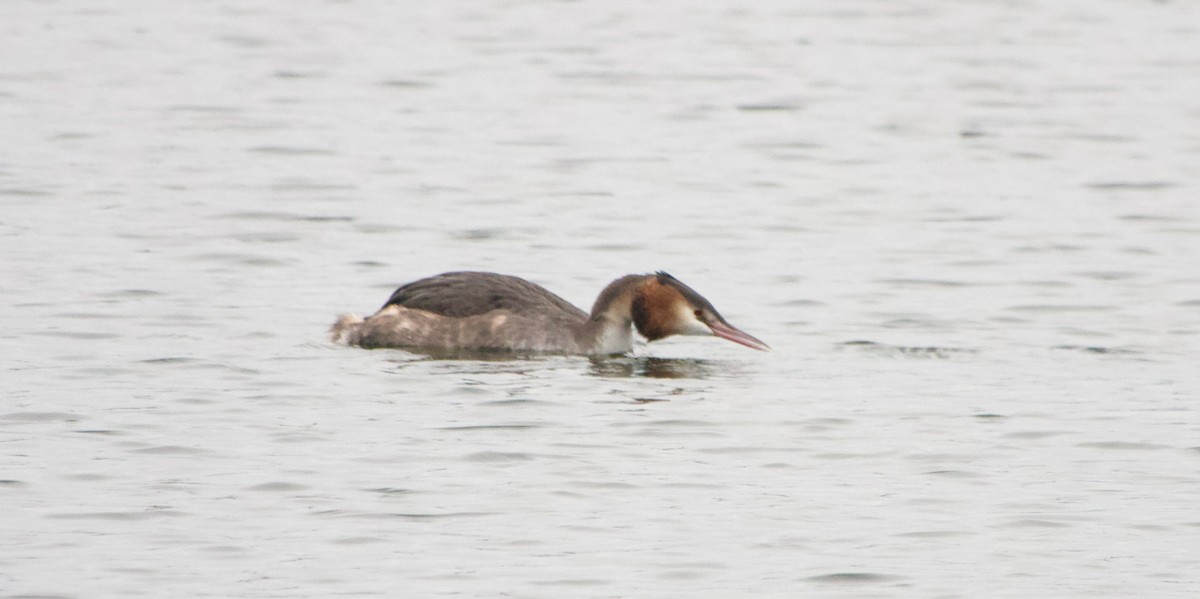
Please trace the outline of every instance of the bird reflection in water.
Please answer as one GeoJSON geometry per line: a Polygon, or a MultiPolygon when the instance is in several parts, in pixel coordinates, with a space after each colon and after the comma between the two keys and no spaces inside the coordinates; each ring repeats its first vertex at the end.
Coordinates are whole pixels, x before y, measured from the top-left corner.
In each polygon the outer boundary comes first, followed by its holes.
{"type": "MultiPolygon", "coordinates": [[[[577,357],[466,350],[447,350],[420,353],[399,352],[392,361],[402,366],[418,363],[441,362],[456,373],[530,372],[582,361],[577,357]]],[[[601,378],[633,378],[688,379],[700,380],[715,376],[735,374],[736,363],[717,360],[653,357],[625,357],[611,358],[589,357],[587,374],[601,378]]]]}
{"type": "Polygon", "coordinates": [[[591,359],[590,375],[605,378],[639,378],[684,379],[705,379],[724,368],[724,363],[707,360],[651,357],[631,357],[614,359],[591,359]]]}

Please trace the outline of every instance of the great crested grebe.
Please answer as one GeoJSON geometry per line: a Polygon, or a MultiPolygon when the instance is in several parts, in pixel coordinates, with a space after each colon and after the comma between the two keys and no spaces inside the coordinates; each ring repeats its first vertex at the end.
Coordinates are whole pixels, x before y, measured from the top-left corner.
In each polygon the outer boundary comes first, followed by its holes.
{"type": "Polygon", "coordinates": [[[366,318],[351,314],[340,316],[329,331],[333,341],[368,348],[412,348],[436,350],[489,350],[594,355],[620,354],[632,350],[632,327],[651,342],[673,335],[713,335],[759,350],[770,350],[765,343],[729,324],[705,298],[664,271],[648,275],[626,275],[610,283],[599,295],[589,315],[543,287],[517,277],[483,272],[451,272],[415,281],[399,287],[378,312],[366,318]]]}

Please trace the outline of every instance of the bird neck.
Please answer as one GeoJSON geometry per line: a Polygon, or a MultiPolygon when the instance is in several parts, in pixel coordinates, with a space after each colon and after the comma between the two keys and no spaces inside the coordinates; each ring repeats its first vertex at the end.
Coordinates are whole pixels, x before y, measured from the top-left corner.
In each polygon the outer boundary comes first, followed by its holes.
{"type": "Polygon", "coordinates": [[[591,349],[590,353],[599,354],[625,353],[632,349],[633,301],[638,288],[650,275],[628,275],[611,282],[597,297],[588,320],[584,323],[580,332],[580,342],[591,349]]]}

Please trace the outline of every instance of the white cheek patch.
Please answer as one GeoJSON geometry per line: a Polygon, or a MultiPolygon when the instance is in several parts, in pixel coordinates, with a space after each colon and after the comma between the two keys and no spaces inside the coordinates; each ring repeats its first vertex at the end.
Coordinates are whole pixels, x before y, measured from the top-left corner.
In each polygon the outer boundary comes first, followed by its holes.
{"type": "Polygon", "coordinates": [[[686,306],[679,306],[677,314],[677,319],[681,326],[678,334],[684,335],[701,336],[709,336],[713,335],[712,330],[695,316],[694,311],[686,306]]]}

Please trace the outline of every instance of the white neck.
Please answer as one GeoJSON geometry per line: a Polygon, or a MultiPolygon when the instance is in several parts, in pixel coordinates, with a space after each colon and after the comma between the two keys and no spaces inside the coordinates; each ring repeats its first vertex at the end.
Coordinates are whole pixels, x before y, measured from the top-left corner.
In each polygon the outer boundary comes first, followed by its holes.
{"type": "Polygon", "coordinates": [[[628,320],[621,322],[607,319],[597,321],[593,320],[589,323],[594,325],[592,340],[588,349],[588,354],[602,355],[626,353],[632,350],[632,323],[628,320]]]}

